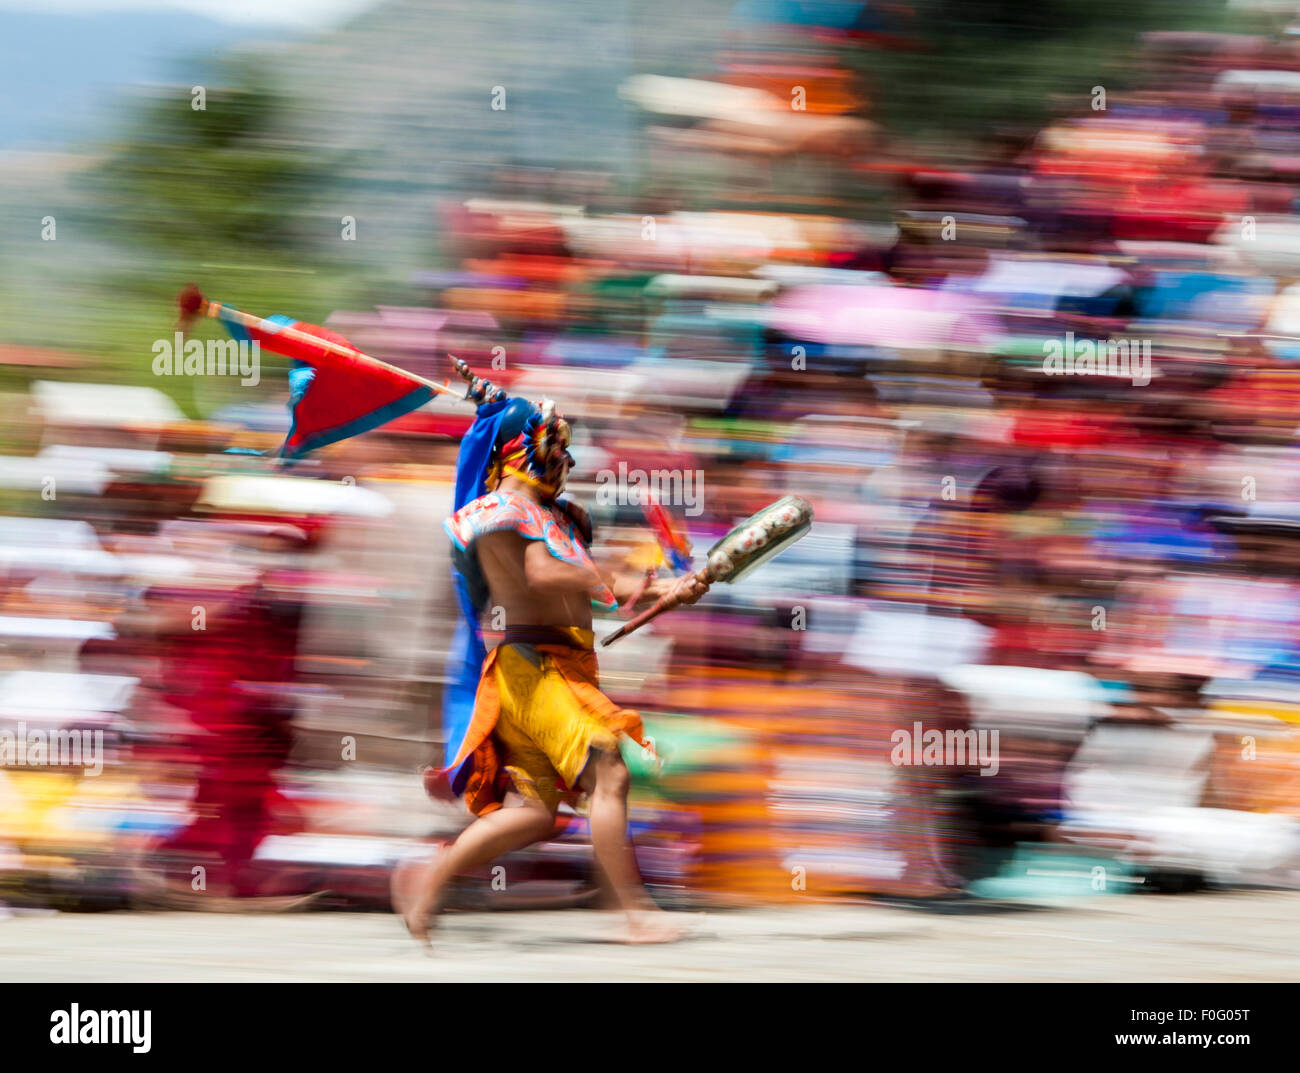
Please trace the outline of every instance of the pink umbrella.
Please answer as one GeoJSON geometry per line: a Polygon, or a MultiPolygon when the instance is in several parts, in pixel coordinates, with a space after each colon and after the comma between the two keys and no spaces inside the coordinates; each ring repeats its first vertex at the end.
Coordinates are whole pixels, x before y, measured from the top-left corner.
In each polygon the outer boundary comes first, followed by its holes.
{"type": "Polygon", "coordinates": [[[871,286],[809,285],[790,289],[778,297],[769,308],[767,323],[791,336],[818,343],[848,345],[870,345],[894,348],[938,348],[985,349],[1003,332],[998,321],[977,297],[945,291],[887,285],[871,286]]]}

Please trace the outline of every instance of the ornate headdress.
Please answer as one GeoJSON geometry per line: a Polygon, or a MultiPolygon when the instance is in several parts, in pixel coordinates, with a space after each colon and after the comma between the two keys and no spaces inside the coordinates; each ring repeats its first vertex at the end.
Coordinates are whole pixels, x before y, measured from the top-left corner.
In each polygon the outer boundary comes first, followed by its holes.
{"type": "Polygon", "coordinates": [[[456,506],[461,507],[462,479],[467,486],[475,479],[476,490],[465,502],[494,487],[506,476],[514,476],[538,488],[547,500],[556,496],[566,464],[572,465],[570,427],[551,400],[546,399],[539,405],[522,398],[510,398],[503,389],[475,375],[463,361],[453,358],[457,371],[468,384],[466,397],[478,404],[475,424],[464,440],[458,466],[456,506]]]}

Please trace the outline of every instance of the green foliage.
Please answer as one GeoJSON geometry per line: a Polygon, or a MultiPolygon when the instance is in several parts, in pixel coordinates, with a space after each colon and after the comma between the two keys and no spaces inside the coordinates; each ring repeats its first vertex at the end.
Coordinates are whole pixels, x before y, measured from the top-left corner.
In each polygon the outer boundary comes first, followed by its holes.
{"type": "MultiPolygon", "coordinates": [[[[319,323],[336,309],[411,298],[404,273],[378,271],[350,256],[352,244],[337,243],[337,219],[315,207],[330,185],[338,163],[333,154],[307,148],[293,132],[293,98],[275,89],[249,65],[225,64],[208,83],[205,110],[192,108],[190,86],[176,86],[137,103],[125,134],[90,167],[70,177],[66,187],[14,191],[16,223],[9,252],[22,257],[25,271],[0,274],[0,339],[84,354],[115,382],[147,384],[172,394],[183,409],[198,416],[223,402],[222,388],[186,382],[151,375],[152,344],[173,331],[176,295],[185,283],[195,281],[209,295],[264,315],[280,313],[319,323]],[[58,241],[41,243],[36,222],[46,211],[58,219],[58,241]]],[[[201,334],[220,330],[204,323],[201,334]]],[[[53,375],[87,376],[84,371],[53,375]]]]}
{"type": "Polygon", "coordinates": [[[1031,0],[917,0],[914,19],[899,29],[917,45],[912,49],[858,49],[847,58],[862,77],[870,98],[869,118],[886,126],[894,137],[924,139],[950,147],[983,140],[999,129],[1032,132],[1077,100],[1077,111],[1086,110],[1093,85],[1104,85],[1110,93],[1140,87],[1144,72],[1134,64],[1143,32],[1188,30],[1251,32],[1239,13],[1229,13],[1221,0],[1031,0]]]}
{"type": "Polygon", "coordinates": [[[178,86],[143,104],[129,133],[89,176],[89,191],[102,210],[101,217],[112,238],[151,247],[190,251],[226,248],[265,252],[290,249],[296,244],[299,222],[331,169],[327,154],[307,150],[288,133],[288,101],[246,68],[234,67],[230,85],[208,87],[205,109],[195,109],[189,88],[178,86]]]}

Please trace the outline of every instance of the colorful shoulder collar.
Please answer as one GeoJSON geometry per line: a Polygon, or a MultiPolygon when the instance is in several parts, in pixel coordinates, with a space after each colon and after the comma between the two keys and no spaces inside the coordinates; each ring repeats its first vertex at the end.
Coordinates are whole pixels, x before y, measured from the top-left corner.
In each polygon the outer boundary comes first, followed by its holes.
{"type": "MultiPolygon", "coordinates": [[[[453,542],[455,566],[466,576],[476,606],[485,606],[487,596],[487,588],[472,547],[478,538],[489,533],[505,530],[517,532],[524,539],[542,541],[555,558],[575,566],[594,568],[594,564],[571,519],[563,513],[537,503],[528,497],[501,492],[490,492],[467,504],[444,521],[444,528],[453,542]]],[[[603,584],[591,590],[593,603],[603,610],[611,610],[618,606],[612,592],[603,584]]]]}

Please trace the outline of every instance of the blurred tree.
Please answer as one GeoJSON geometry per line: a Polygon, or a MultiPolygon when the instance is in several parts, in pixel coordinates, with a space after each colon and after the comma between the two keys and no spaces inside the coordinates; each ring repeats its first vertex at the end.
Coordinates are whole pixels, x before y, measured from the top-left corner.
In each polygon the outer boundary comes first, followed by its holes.
{"type": "Polygon", "coordinates": [[[296,225],[330,169],[328,154],[306,148],[290,134],[288,99],[275,91],[249,64],[228,64],[226,84],[205,86],[204,107],[196,109],[190,87],[174,87],[146,101],[127,133],[89,177],[102,220],[112,236],[181,252],[225,246],[280,251],[295,245],[296,225]]]}
{"type": "Polygon", "coordinates": [[[848,61],[866,80],[873,105],[871,116],[902,136],[925,135],[947,143],[984,139],[1007,127],[1035,129],[1059,109],[1061,100],[1075,96],[1086,109],[1093,86],[1100,84],[1113,91],[1131,88],[1143,74],[1132,65],[1140,34],[1156,30],[1250,31],[1239,12],[1230,12],[1222,0],[1034,0],[916,0],[912,25],[913,48],[890,51],[872,47],[854,50],[848,61]]]}

